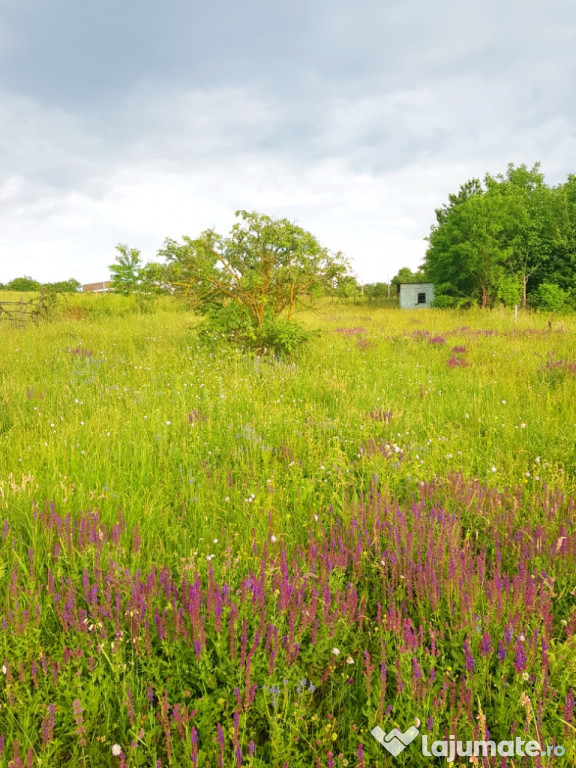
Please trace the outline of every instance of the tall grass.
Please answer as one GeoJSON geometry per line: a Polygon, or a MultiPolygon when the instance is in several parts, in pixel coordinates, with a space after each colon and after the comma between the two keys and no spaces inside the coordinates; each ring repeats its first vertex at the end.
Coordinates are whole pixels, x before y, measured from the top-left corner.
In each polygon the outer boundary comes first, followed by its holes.
{"type": "MultiPolygon", "coordinates": [[[[575,318],[549,324],[547,317],[494,312],[411,312],[327,303],[300,319],[323,334],[292,361],[246,356],[226,348],[208,350],[194,341],[195,318],[170,299],[146,307],[113,295],[71,299],[54,322],[15,331],[0,325],[0,622],[0,697],[0,765],[146,765],[359,766],[432,764],[413,750],[390,758],[369,733],[374,726],[406,728],[417,717],[432,738],[482,738],[486,729],[504,739],[513,733],[573,750],[573,692],[576,682],[574,567],[576,544],[574,525],[576,427],[575,318]]],[[[521,765],[499,757],[486,765],[521,765]]]]}

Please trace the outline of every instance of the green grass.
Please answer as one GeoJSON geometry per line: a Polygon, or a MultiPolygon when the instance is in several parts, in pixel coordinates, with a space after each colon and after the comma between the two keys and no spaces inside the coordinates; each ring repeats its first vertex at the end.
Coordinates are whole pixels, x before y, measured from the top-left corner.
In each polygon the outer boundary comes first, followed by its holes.
{"type": "MultiPolygon", "coordinates": [[[[260,685],[253,706],[240,708],[242,733],[233,734],[234,686],[246,678],[245,664],[231,664],[214,631],[212,655],[199,661],[185,643],[152,638],[150,652],[114,649],[114,618],[99,640],[67,628],[48,593],[49,572],[76,586],[81,596],[85,569],[98,581],[98,573],[124,568],[144,574],[167,569],[176,579],[197,574],[205,586],[209,566],[236,591],[251,572],[258,574],[263,545],[285,547],[291,570],[317,525],[349,524],[370,495],[408,506],[436,487],[427,501],[459,514],[462,547],[493,553],[496,532],[504,536],[500,515],[481,509],[499,491],[516,530],[540,524],[552,535],[573,536],[573,514],[567,506],[557,519],[543,519],[549,492],[576,497],[576,318],[555,320],[550,330],[547,315],[525,314],[515,323],[511,312],[413,312],[320,302],[320,314],[302,313],[301,322],[323,333],[291,361],[245,356],[231,349],[206,350],[195,342],[197,319],[169,298],[143,307],[132,299],[110,296],[73,296],[61,304],[55,321],[15,330],[0,324],[0,522],[10,531],[0,541],[0,613],[9,627],[0,634],[0,656],[8,665],[0,727],[7,744],[0,766],[12,758],[14,738],[22,750],[33,749],[33,765],[119,765],[110,745],[121,743],[128,765],[191,765],[190,723],[183,740],[176,724],[167,725],[160,694],[150,710],[146,690],[166,691],[167,700],[196,702],[200,765],[217,765],[216,722],[226,729],[225,765],[236,765],[235,744],[240,743],[245,764],[259,765],[358,765],[357,740],[365,744],[365,766],[393,764],[366,732],[384,719],[388,706],[402,728],[407,705],[392,690],[360,694],[362,652],[380,653],[374,626],[377,601],[385,608],[389,595],[375,563],[331,572],[333,594],[352,582],[366,598],[370,622],[357,627],[341,618],[295,661],[283,657],[283,674],[292,683],[304,676],[319,688],[334,645],[356,649],[354,686],[342,664],[306,707],[302,695],[282,693],[276,710],[260,688],[274,684],[263,656],[252,680],[260,685]],[[50,508],[63,519],[79,520],[97,510],[107,546],[72,544],[49,520],[50,508]],[[44,655],[63,667],[58,682],[31,680],[30,664],[44,655]],[[48,701],[56,705],[55,737],[42,743],[41,723],[48,701]],[[19,631],[16,613],[34,610],[41,605],[39,619],[19,631]],[[82,701],[84,726],[74,721],[73,699],[82,701]],[[64,648],[82,649],[83,658],[64,662],[64,648]],[[125,690],[135,697],[136,716],[130,716],[125,690]],[[118,540],[109,532],[120,524],[118,540]]],[[[532,561],[556,570],[561,588],[551,601],[557,698],[551,697],[541,729],[564,744],[561,707],[574,678],[575,646],[560,622],[573,616],[575,602],[568,571],[542,554],[532,561]]],[[[449,679],[471,688],[475,716],[479,707],[496,721],[488,725],[507,734],[521,689],[491,693],[489,667],[466,684],[462,641],[471,631],[469,614],[440,644],[449,679]]],[[[457,711],[434,705],[432,692],[411,713],[423,720],[435,713],[437,739],[457,711]]],[[[440,632],[446,617],[414,599],[413,619],[440,632]]],[[[531,629],[541,628],[542,619],[511,605],[531,629]]],[[[520,568],[520,544],[509,543],[509,568],[520,568]]],[[[131,589],[119,575],[110,581],[125,601],[131,589]]],[[[476,602],[503,629],[479,588],[476,602]]],[[[401,644],[394,649],[409,678],[411,653],[404,657],[401,644]]],[[[271,590],[282,565],[271,561],[267,584],[271,590]]],[[[281,610],[267,604],[267,621],[284,621],[281,610]]]]}

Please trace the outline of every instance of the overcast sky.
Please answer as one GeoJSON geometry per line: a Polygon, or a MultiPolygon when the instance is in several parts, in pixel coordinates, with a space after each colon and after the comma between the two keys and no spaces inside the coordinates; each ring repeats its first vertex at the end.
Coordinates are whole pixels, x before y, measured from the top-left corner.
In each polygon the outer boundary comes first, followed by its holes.
{"type": "Polygon", "coordinates": [[[73,277],[83,282],[107,279],[118,242],[140,249],[144,260],[153,260],[166,237],[195,236],[208,227],[227,233],[239,208],[294,220],[331,249],[345,252],[362,282],[385,280],[403,266],[419,266],[436,209],[469,178],[504,172],[508,163],[532,165],[540,160],[548,184],[558,184],[576,170],[576,3],[572,0],[296,0],[285,1],[107,0],[0,0],[0,282],[25,274],[45,282],[73,277]]]}

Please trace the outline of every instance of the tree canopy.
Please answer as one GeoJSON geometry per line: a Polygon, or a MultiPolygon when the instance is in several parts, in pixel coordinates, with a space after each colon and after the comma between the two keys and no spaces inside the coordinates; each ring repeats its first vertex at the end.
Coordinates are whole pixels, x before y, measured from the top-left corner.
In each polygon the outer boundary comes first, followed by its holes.
{"type": "Polygon", "coordinates": [[[555,285],[567,299],[576,295],[576,176],[569,176],[567,182],[556,187],[547,187],[538,163],[532,168],[510,164],[506,173],[493,176],[487,174],[483,181],[472,179],[461,186],[457,194],[450,195],[448,203],[436,210],[436,223],[431,230],[424,268],[427,278],[436,284],[436,297],[450,298],[454,304],[471,300],[486,308],[500,302],[510,305],[521,304],[524,308],[530,300],[538,305],[542,284],[555,285]]]}
{"type": "Polygon", "coordinates": [[[15,278],[6,284],[0,284],[0,289],[9,291],[30,292],[40,292],[43,288],[52,293],[74,293],[80,291],[81,287],[81,283],[77,280],[73,278],[63,281],[51,282],[42,284],[42,283],[29,276],[25,276],[15,278]]]}
{"type": "Polygon", "coordinates": [[[77,279],[71,278],[65,281],[59,281],[51,283],[45,283],[43,287],[48,289],[56,293],[76,293],[80,291],[82,287],[81,283],[77,279]]]}
{"type": "Polygon", "coordinates": [[[15,278],[6,284],[5,289],[9,291],[30,292],[36,292],[41,290],[42,284],[29,276],[23,276],[15,278]]]}
{"type": "Polygon", "coordinates": [[[122,295],[138,294],[142,296],[161,293],[167,289],[165,265],[154,262],[142,263],[140,252],[137,248],[130,248],[125,244],[116,245],[117,254],[115,263],[109,266],[112,279],[113,290],[122,295]]]}
{"type": "Polygon", "coordinates": [[[391,281],[391,285],[398,291],[398,286],[402,283],[409,283],[426,282],[426,277],[421,268],[414,272],[407,267],[402,267],[391,281]]]}
{"type": "Polygon", "coordinates": [[[192,299],[201,310],[231,302],[244,308],[257,327],[261,327],[267,315],[277,316],[286,310],[288,320],[292,319],[297,304],[317,287],[334,290],[349,284],[348,264],[341,253],[332,254],[310,233],[286,219],[276,219],[260,213],[241,210],[236,212],[237,221],[226,238],[211,229],[203,232],[198,238],[183,237],[181,244],[168,238],[159,254],[168,261],[168,277],[172,284],[192,299]]]}

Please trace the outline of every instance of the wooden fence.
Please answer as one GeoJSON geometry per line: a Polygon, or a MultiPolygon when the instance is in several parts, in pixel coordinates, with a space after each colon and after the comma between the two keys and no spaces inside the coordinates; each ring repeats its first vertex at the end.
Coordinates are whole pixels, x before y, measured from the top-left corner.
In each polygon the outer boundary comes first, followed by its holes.
{"type": "Polygon", "coordinates": [[[23,327],[29,320],[37,324],[44,313],[46,301],[44,290],[39,297],[26,301],[21,296],[19,301],[0,301],[0,324],[4,324],[8,323],[13,326],[23,327]]]}

